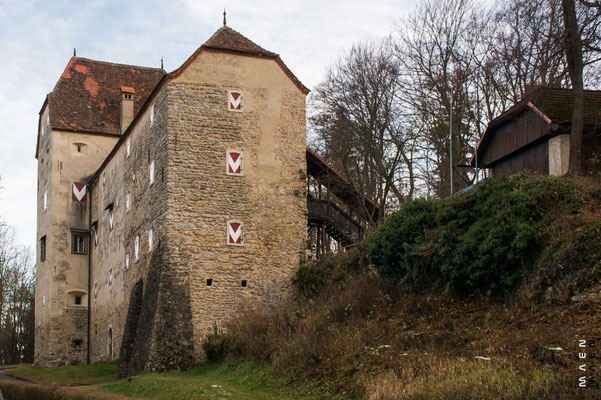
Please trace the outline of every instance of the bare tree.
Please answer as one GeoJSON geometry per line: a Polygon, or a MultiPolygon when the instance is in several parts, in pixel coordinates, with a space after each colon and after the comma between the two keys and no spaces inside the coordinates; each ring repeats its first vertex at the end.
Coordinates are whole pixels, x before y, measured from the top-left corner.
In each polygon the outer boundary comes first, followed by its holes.
{"type": "Polygon", "coordinates": [[[398,59],[402,66],[403,91],[400,95],[407,109],[407,113],[428,127],[424,130],[428,135],[421,138],[427,163],[433,165],[433,171],[438,179],[432,183],[438,196],[445,197],[450,194],[451,180],[452,174],[454,187],[462,187],[471,182],[466,169],[456,167],[467,163],[473,147],[475,115],[473,109],[475,92],[472,83],[475,70],[471,48],[474,44],[470,35],[470,31],[477,8],[471,0],[450,0],[438,1],[426,0],[418,5],[417,10],[397,27],[398,40],[396,49],[398,59]]]}
{"type": "MultiPolygon", "coordinates": [[[[389,39],[379,42],[371,42],[353,46],[328,73],[325,81],[317,87],[311,99],[309,120],[316,137],[315,142],[329,162],[345,174],[357,192],[374,200],[379,207],[380,216],[368,215],[372,223],[383,216],[388,202],[392,196],[398,203],[413,195],[415,183],[412,154],[414,143],[410,135],[406,135],[400,119],[400,109],[396,94],[400,92],[398,62],[393,55],[389,39]]],[[[366,215],[375,211],[364,209],[366,215]]]]}
{"type": "Polygon", "coordinates": [[[571,126],[569,167],[571,172],[576,175],[580,175],[582,167],[582,140],[584,121],[584,113],[583,58],[582,45],[576,12],[576,8],[573,0],[562,0],[563,15],[565,30],[565,51],[569,74],[572,82],[573,98],[572,127],[571,126]]]}
{"type": "Polygon", "coordinates": [[[29,250],[16,244],[14,240],[14,231],[0,219],[0,363],[9,364],[33,361],[34,331],[34,281],[31,269],[31,254],[29,250]]]}

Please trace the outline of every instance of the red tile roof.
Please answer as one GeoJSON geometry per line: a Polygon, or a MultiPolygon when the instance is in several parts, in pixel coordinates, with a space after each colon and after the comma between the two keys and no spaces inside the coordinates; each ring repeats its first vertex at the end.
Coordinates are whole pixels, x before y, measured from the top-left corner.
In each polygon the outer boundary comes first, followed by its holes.
{"type": "Polygon", "coordinates": [[[73,57],[69,62],[54,89],[48,96],[50,111],[50,122],[53,129],[57,129],[117,135],[121,134],[120,125],[120,113],[121,91],[123,87],[131,92],[135,91],[134,102],[134,115],[139,111],[141,106],[166,72],[161,69],[118,64],[73,57]]]}
{"type": "Polygon", "coordinates": [[[247,38],[238,32],[226,26],[223,26],[213,34],[211,38],[204,43],[202,47],[222,50],[226,50],[256,55],[272,57],[278,57],[277,54],[264,49],[247,38]]]}
{"type": "MultiPolygon", "coordinates": [[[[178,78],[197,58],[203,51],[210,52],[221,52],[241,54],[253,57],[272,59],[277,63],[303,94],[307,95],[309,91],[287,67],[277,54],[266,50],[251,41],[236,31],[224,25],[204,44],[199,48],[177,69],[160,77],[154,87],[149,91],[150,97],[142,104],[143,108],[147,106],[146,102],[150,102],[168,81],[178,78]]],[[[101,172],[109,162],[122,144],[131,130],[136,124],[140,115],[140,110],[136,107],[134,114],[135,116],[127,131],[123,134],[96,173],[90,178],[89,182],[94,183],[101,172]]]]}

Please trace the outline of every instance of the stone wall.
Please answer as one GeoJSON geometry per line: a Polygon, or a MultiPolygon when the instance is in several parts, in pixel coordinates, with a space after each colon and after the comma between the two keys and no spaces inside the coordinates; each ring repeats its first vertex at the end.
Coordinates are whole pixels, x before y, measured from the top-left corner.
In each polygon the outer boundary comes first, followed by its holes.
{"type": "MultiPolygon", "coordinates": [[[[101,362],[111,360],[111,351],[107,347],[110,326],[112,333],[112,359],[119,358],[131,294],[136,282],[142,282],[144,290],[152,286],[146,283],[146,279],[155,279],[149,272],[151,260],[163,260],[163,225],[161,216],[164,212],[165,183],[162,168],[166,157],[163,153],[167,125],[164,95],[160,94],[153,104],[153,122],[150,121],[150,107],[144,114],[103,170],[94,185],[93,221],[98,221],[99,242],[92,255],[92,282],[97,291],[92,308],[91,317],[94,328],[91,337],[91,362],[101,362]],[[139,260],[135,258],[135,237],[139,237],[139,260]],[[154,182],[150,185],[150,165],[154,161],[154,182]],[[152,228],[153,249],[149,251],[149,232],[152,228]],[[113,213],[113,228],[110,232],[111,208],[113,213]],[[129,209],[126,207],[129,194],[129,209]]],[[[152,326],[144,326],[151,332],[152,326]]]]}
{"type": "Polygon", "coordinates": [[[150,107],[136,124],[101,173],[93,188],[92,221],[98,221],[99,243],[92,253],[92,281],[97,290],[92,310],[91,360],[97,363],[110,358],[108,330],[111,326],[115,357],[119,357],[119,376],[128,376],[144,370],[186,369],[203,358],[202,343],[214,326],[234,317],[243,302],[267,304],[281,301],[289,292],[291,279],[305,244],[306,221],[305,162],[305,97],[275,61],[250,57],[202,52],[181,76],[167,83],[153,101],[154,119],[150,124],[150,107]],[[226,225],[231,219],[243,222],[243,245],[227,245],[226,225]],[[243,174],[237,175],[226,174],[226,152],[233,149],[242,153],[243,174]],[[227,107],[229,89],[243,93],[243,112],[230,112],[227,107]],[[134,261],[135,236],[139,236],[139,262],[134,261]],[[153,249],[148,251],[148,230],[153,229],[153,249]],[[111,207],[114,220],[113,232],[108,233],[111,207]],[[149,184],[150,164],[154,167],[154,184],[149,184]],[[131,208],[128,212],[125,205],[128,192],[131,208]],[[125,259],[129,253],[129,268],[125,268],[125,259]],[[127,156],[127,139],[131,153],[127,156]]]}
{"type": "Polygon", "coordinates": [[[244,302],[264,305],[281,301],[290,290],[291,279],[305,245],[306,228],[305,159],[305,97],[273,60],[217,53],[201,53],[199,57],[179,78],[168,85],[169,113],[168,215],[167,222],[170,255],[167,270],[177,271],[183,291],[171,294],[176,302],[180,295],[185,299],[189,287],[196,359],[202,358],[202,343],[213,327],[235,317],[239,306],[244,302]],[[243,155],[243,175],[237,176],[225,174],[227,149],[239,149],[243,155]],[[243,246],[227,245],[226,223],[232,219],[243,222],[243,246]],[[230,112],[227,105],[228,90],[237,90],[243,94],[243,112],[230,112]]]}
{"type": "Polygon", "coordinates": [[[88,202],[79,202],[72,200],[73,182],[86,182],[104,160],[116,141],[116,137],[52,130],[48,123],[48,113],[52,111],[46,107],[41,116],[44,132],[40,137],[38,153],[38,193],[39,197],[38,212],[38,237],[46,236],[46,261],[41,262],[38,253],[36,269],[36,326],[35,361],[37,365],[52,366],[84,363],[87,358],[87,303],[88,281],[88,248],[84,254],[72,254],[72,238],[74,231],[85,232],[88,228],[88,202]],[[43,211],[43,192],[47,192],[47,211],[43,211]],[[75,295],[82,297],[80,305],[75,304],[75,295]]]}

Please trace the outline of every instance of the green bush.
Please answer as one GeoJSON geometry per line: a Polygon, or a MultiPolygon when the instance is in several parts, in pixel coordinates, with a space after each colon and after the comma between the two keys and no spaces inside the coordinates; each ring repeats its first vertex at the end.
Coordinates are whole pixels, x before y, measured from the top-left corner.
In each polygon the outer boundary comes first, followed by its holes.
{"type": "MultiPolygon", "coordinates": [[[[382,276],[397,282],[408,288],[419,290],[437,288],[447,288],[459,294],[467,294],[508,291],[517,287],[526,273],[537,260],[545,247],[543,228],[558,219],[577,214],[591,201],[592,191],[586,191],[571,178],[532,177],[522,174],[488,180],[470,192],[442,201],[415,200],[408,203],[398,212],[392,214],[368,239],[367,247],[370,261],[377,266],[382,276]]],[[[587,247],[569,254],[584,253],[591,250],[587,247]]],[[[581,234],[590,236],[591,232],[587,231],[581,234]]]]}
{"type": "Polygon", "coordinates": [[[307,260],[305,256],[301,256],[298,269],[295,276],[293,277],[293,281],[299,293],[308,298],[314,298],[322,292],[323,288],[332,283],[343,283],[349,275],[359,273],[365,269],[368,263],[363,247],[356,247],[343,252],[336,254],[329,253],[323,256],[318,260],[307,260]]]}

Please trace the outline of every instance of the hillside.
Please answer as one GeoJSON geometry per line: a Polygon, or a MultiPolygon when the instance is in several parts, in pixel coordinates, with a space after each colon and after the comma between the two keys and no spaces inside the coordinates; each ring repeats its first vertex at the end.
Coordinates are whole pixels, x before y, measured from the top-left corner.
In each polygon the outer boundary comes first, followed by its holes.
{"type": "Polygon", "coordinates": [[[578,355],[595,349],[578,346],[601,338],[601,185],[569,178],[534,178],[522,175],[488,181],[469,193],[443,201],[413,201],[387,219],[360,248],[316,262],[302,262],[296,280],[299,296],[276,310],[249,308],[243,318],[231,322],[225,336],[216,334],[207,347],[212,358],[226,357],[231,362],[261,362],[293,384],[312,387],[320,399],[512,399],[601,398],[601,391],[592,385],[600,379],[601,368],[586,372],[578,370],[590,368],[578,355]],[[579,388],[579,377],[586,376],[587,387],[579,388]]]}

